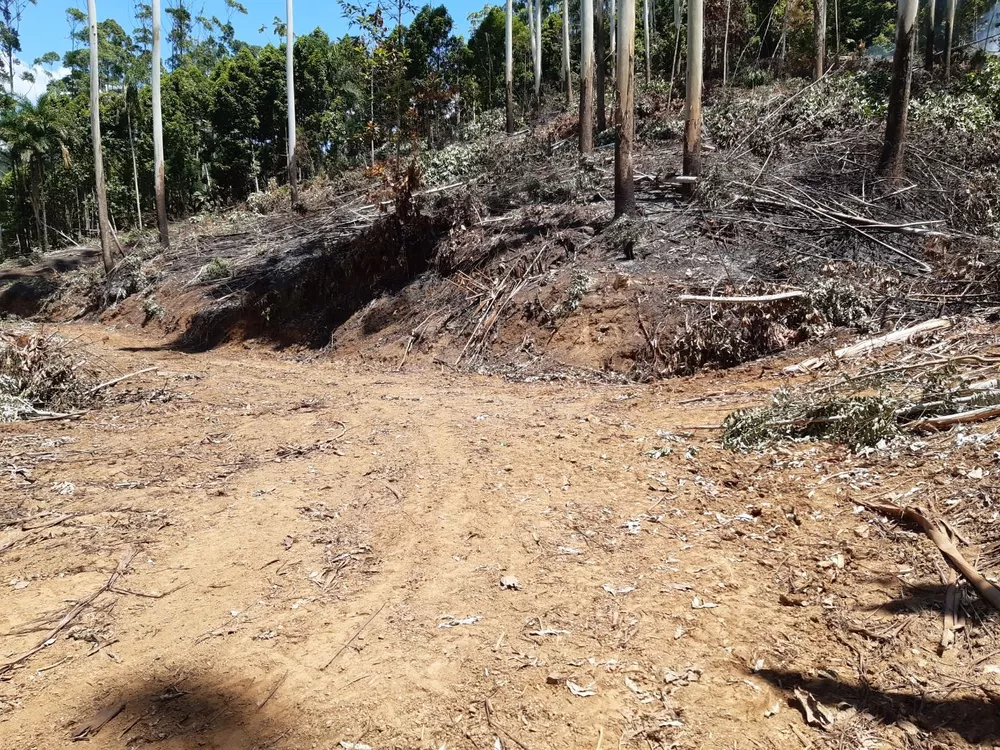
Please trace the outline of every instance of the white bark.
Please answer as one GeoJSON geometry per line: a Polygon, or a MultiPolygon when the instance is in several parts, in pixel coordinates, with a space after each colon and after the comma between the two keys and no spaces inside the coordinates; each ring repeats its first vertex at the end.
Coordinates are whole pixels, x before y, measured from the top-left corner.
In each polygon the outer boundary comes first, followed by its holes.
{"type": "Polygon", "coordinates": [[[701,163],[700,145],[701,131],[701,106],[703,75],[704,17],[704,0],[690,0],[688,15],[688,69],[686,99],[686,122],[683,173],[689,176],[699,176],[701,163]]]}
{"type": "Polygon", "coordinates": [[[287,141],[288,177],[291,193],[291,201],[294,207],[298,202],[298,190],[295,158],[296,142],[296,125],[294,87],[294,44],[293,21],[293,0],[286,0],[286,87],[287,91],[288,131],[287,141]]]}
{"type": "Polygon", "coordinates": [[[97,196],[100,238],[105,272],[110,273],[114,266],[111,251],[111,232],[109,223],[100,126],[100,92],[96,0],[88,0],[90,84],[90,100],[93,152],[95,167],[95,191],[97,196]]]}
{"type": "Polygon", "coordinates": [[[731,10],[732,0],[727,0],[726,5],[726,16],[723,49],[723,87],[726,87],[728,83],[728,65],[729,57],[728,50],[729,44],[730,26],[731,10]]]}
{"type": "Polygon", "coordinates": [[[580,0],[581,28],[580,94],[580,135],[579,142],[580,152],[584,154],[590,153],[593,148],[594,108],[594,0],[580,0]]]}
{"type": "Polygon", "coordinates": [[[505,77],[506,99],[505,107],[506,111],[506,129],[508,134],[512,134],[514,130],[513,103],[513,53],[512,34],[513,12],[513,0],[507,0],[506,7],[505,50],[505,77]]]}
{"type": "Polygon", "coordinates": [[[616,59],[616,109],[615,122],[616,126],[615,203],[615,216],[633,215],[636,209],[634,191],[633,149],[634,135],[635,51],[635,0],[621,0],[617,25],[618,35],[618,47],[616,59]]]}
{"type": "MultiPolygon", "coordinates": [[[[951,72],[952,52],[957,1],[955,0],[948,0],[946,25],[947,23],[946,36],[945,63],[945,75],[946,79],[950,78],[951,72]]],[[[902,18],[902,11],[903,1],[900,4],[900,15],[902,18]]]]}
{"type": "Polygon", "coordinates": [[[562,19],[562,75],[565,88],[566,102],[568,106],[572,101],[571,70],[570,47],[569,12],[569,0],[563,0],[562,19]]]}
{"type": "Polygon", "coordinates": [[[140,195],[138,175],[137,161],[135,149],[135,141],[132,128],[131,117],[127,102],[127,88],[126,91],[126,111],[127,127],[129,139],[133,172],[134,191],[135,197],[137,216],[137,227],[141,232],[143,229],[141,200],[140,195]]]}
{"type": "Polygon", "coordinates": [[[650,4],[649,0],[643,0],[644,47],[645,67],[645,78],[647,86],[651,81],[651,55],[650,42],[651,38],[650,29],[651,18],[650,13],[650,4]]]}
{"type": "Polygon", "coordinates": [[[540,90],[542,74],[542,37],[541,33],[542,27],[542,4],[541,0],[536,0],[535,5],[536,10],[535,27],[535,33],[536,37],[535,44],[536,50],[534,75],[535,73],[535,90],[536,106],[540,106],[540,90]]]}
{"type": "Polygon", "coordinates": [[[609,24],[610,28],[610,56],[615,62],[613,69],[617,69],[617,17],[616,0],[610,0],[609,24]]]}
{"type": "Polygon", "coordinates": [[[160,243],[165,246],[169,243],[166,208],[164,152],[161,98],[161,53],[162,41],[161,18],[161,0],[152,0],[152,68],[151,72],[153,140],[154,154],[154,174],[156,209],[160,243]]]}

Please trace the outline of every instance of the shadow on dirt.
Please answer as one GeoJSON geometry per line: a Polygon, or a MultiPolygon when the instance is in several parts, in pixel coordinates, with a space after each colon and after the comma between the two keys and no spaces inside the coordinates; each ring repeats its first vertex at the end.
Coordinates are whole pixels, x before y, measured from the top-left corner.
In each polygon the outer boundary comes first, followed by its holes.
{"type": "Polygon", "coordinates": [[[40,312],[49,298],[59,287],[59,282],[51,275],[40,276],[23,274],[11,274],[0,280],[0,315],[11,315],[24,318],[34,316],[40,312]],[[12,280],[10,284],[3,285],[3,281],[12,280]]]}
{"type": "Polygon", "coordinates": [[[900,614],[915,613],[925,611],[940,611],[944,605],[948,587],[942,584],[929,583],[931,584],[918,584],[905,586],[900,596],[883,603],[865,608],[871,611],[880,610],[894,614],[900,614]]]}
{"type": "Polygon", "coordinates": [[[214,302],[195,313],[174,347],[186,351],[204,351],[231,340],[246,338],[264,338],[280,346],[297,345],[319,348],[329,344],[332,332],[355,313],[380,295],[397,291],[429,268],[434,258],[438,239],[451,227],[451,221],[443,217],[416,215],[403,224],[394,216],[386,216],[364,231],[334,244],[316,235],[286,253],[262,257],[259,262],[230,281],[213,289],[214,302]]]}
{"type": "Polygon", "coordinates": [[[153,679],[146,682],[137,681],[133,690],[97,697],[93,706],[81,711],[80,720],[68,729],[70,738],[88,739],[97,735],[111,744],[137,748],[149,745],[176,750],[263,750],[278,747],[278,743],[290,734],[290,730],[276,722],[266,708],[272,686],[281,678],[279,674],[270,678],[269,684],[256,684],[250,677],[238,682],[215,682],[209,677],[192,677],[178,676],[176,680],[153,679]]]}
{"type": "Polygon", "coordinates": [[[854,686],[843,681],[809,677],[799,672],[779,670],[761,670],[755,674],[780,689],[789,693],[796,688],[809,692],[820,702],[830,706],[847,704],[889,725],[905,718],[927,732],[942,730],[955,732],[972,744],[994,742],[1000,738],[1000,714],[994,701],[970,697],[938,699],[876,689],[866,686],[854,686]]]}

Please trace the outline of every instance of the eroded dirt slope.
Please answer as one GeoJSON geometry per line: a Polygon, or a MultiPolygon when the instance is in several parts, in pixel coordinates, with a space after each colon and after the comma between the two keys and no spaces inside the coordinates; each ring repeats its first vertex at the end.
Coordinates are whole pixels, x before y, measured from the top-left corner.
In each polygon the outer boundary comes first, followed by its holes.
{"type": "Polygon", "coordinates": [[[850,459],[842,448],[801,444],[756,456],[731,454],[717,445],[717,432],[691,428],[716,423],[736,405],[764,401],[775,383],[759,380],[760,367],[649,386],[590,385],[574,382],[519,384],[436,369],[372,369],[357,361],[317,362],[241,347],[188,356],[100,326],[67,326],[62,330],[124,373],[154,364],[157,370],[121,387],[163,388],[159,396],[90,413],[78,421],[5,425],[0,436],[0,617],[2,661],[13,660],[46,638],[76,603],[101,590],[120,562],[134,552],[126,574],[58,631],[49,645],[0,674],[0,746],[57,749],[112,716],[89,740],[93,748],[339,748],[540,748],[961,747],[1000,741],[994,698],[997,640],[993,616],[967,597],[968,621],[956,647],[939,657],[941,591],[937,554],[926,540],[857,510],[853,499],[917,486],[943,508],[981,506],[997,469],[988,436],[954,451],[955,435],[932,437],[916,448],[850,459]],[[808,726],[794,702],[795,688],[819,699],[835,723],[826,729],[808,726]]]}

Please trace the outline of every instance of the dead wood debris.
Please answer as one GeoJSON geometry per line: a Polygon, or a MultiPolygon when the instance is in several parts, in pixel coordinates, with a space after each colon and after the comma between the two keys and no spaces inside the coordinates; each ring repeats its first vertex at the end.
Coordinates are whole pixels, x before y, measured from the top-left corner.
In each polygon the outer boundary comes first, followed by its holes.
{"type": "MultiPolygon", "coordinates": [[[[950,319],[935,319],[836,350],[834,360],[844,361],[876,353],[891,346],[903,349],[887,362],[877,362],[793,388],[781,388],[772,395],[772,405],[736,410],[722,423],[724,445],[737,450],[760,448],[784,439],[831,439],[857,448],[874,446],[904,433],[925,432],[946,429],[955,425],[985,421],[1000,416],[1000,336],[987,327],[977,327],[974,322],[955,327],[950,319]]],[[[794,366],[798,370],[813,370],[825,360],[814,358],[794,366]]]]}
{"type": "Polygon", "coordinates": [[[127,573],[137,553],[129,547],[121,558],[116,569],[101,587],[85,598],[80,600],[64,614],[52,630],[37,645],[20,655],[0,665],[0,676],[14,669],[32,656],[55,642],[56,636],[75,619],[100,596],[113,588],[119,579],[127,573]]]}

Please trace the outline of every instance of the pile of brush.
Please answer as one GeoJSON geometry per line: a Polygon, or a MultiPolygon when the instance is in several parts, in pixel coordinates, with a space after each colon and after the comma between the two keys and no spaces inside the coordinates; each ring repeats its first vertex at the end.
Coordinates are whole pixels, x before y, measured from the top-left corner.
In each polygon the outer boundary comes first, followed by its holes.
{"type": "Polygon", "coordinates": [[[34,332],[16,332],[0,329],[0,422],[71,416],[93,405],[100,396],[96,371],[89,367],[85,358],[66,341],[54,334],[45,335],[34,332]]]}

